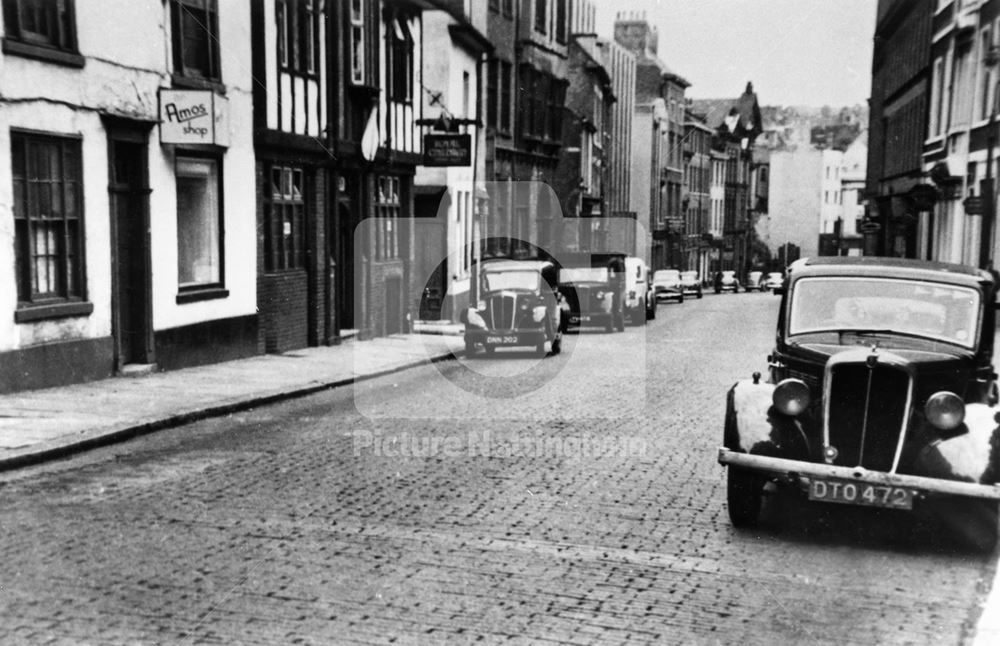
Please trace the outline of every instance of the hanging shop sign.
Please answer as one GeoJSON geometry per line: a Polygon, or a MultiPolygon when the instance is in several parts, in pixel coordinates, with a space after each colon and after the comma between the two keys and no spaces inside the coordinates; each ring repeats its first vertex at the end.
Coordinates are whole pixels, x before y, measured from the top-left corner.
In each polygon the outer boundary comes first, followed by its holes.
{"type": "Polygon", "coordinates": [[[424,134],[424,155],[423,166],[471,166],[472,143],[470,134],[424,134]]]}
{"type": "Polygon", "coordinates": [[[161,89],[159,94],[160,140],[162,144],[209,144],[221,146],[229,146],[229,111],[228,100],[210,91],[161,89]]]}

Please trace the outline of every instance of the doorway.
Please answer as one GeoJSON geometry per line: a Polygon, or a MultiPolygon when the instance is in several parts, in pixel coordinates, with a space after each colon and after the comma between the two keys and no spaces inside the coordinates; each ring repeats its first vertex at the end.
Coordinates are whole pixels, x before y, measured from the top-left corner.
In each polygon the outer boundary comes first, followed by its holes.
{"type": "Polygon", "coordinates": [[[355,320],[355,242],[354,238],[355,224],[352,210],[347,203],[341,201],[338,205],[337,230],[337,243],[339,251],[339,261],[336,268],[337,312],[338,323],[341,330],[354,329],[360,327],[355,320]]]}
{"type": "Polygon", "coordinates": [[[147,163],[147,128],[119,126],[109,129],[109,190],[112,238],[112,316],[116,363],[120,371],[125,364],[151,364],[154,360],[152,320],[149,226],[149,195],[147,163]]]}

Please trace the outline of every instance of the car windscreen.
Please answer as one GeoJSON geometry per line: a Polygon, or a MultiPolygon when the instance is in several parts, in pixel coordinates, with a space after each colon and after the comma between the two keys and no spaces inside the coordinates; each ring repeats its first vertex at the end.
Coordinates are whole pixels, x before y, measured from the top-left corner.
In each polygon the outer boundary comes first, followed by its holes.
{"type": "Polygon", "coordinates": [[[658,271],[654,273],[653,280],[654,283],[674,283],[679,282],[680,278],[679,272],[675,271],[658,271]]]}
{"type": "Polygon", "coordinates": [[[975,347],[981,308],[979,291],[968,287],[901,279],[838,277],[801,278],[795,285],[789,311],[787,336],[829,331],[846,332],[893,333],[926,338],[971,349],[975,347]]]}
{"type": "Polygon", "coordinates": [[[484,288],[488,291],[513,290],[523,290],[534,291],[538,289],[539,285],[539,273],[531,270],[508,270],[504,271],[486,271],[483,275],[484,288]]]}
{"type": "Polygon", "coordinates": [[[689,282],[698,280],[697,272],[691,271],[686,271],[681,274],[682,279],[689,282]]]}
{"type": "Polygon", "coordinates": [[[559,283],[596,282],[605,283],[609,281],[609,269],[604,267],[592,268],[582,267],[584,268],[564,268],[559,270],[559,283]]]}

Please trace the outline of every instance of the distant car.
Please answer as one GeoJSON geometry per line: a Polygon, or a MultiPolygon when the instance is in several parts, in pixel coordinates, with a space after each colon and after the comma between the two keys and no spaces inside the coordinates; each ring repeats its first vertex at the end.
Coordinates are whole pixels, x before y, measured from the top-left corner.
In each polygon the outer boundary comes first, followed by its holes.
{"type": "Polygon", "coordinates": [[[649,320],[655,319],[657,302],[653,292],[648,269],[643,260],[637,257],[625,257],[625,275],[626,287],[625,314],[630,323],[634,325],[644,324],[649,320]]]}
{"type": "Polygon", "coordinates": [[[781,288],[783,284],[784,278],[782,272],[772,272],[768,273],[764,283],[764,287],[773,293],[781,288]]]}
{"type": "Polygon", "coordinates": [[[738,292],[739,286],[739,282],[736,276],[736,272],[731,270],[717,272],[715,279],[714,290],[716,294],[726,291],[730,291],[734,293],[738,292]]]}
{"type": "Polygon", "coordinates": [[[473,356],[477,347],[482,346],[489,355],[498,347],[530,346],[535,348],[538,356],[546,356],[545,343],[550,342],[553,355],[560,353],[565,321],[563,298],[556,287],[556,268],[550,261],[497,259],[483,262],[480,269],[481,296],[477,306],[464,310],[460,317],[465,326],[465,348],[467,357],[473,356]]]}
{"type": "Polygon", "coordinates": [[[697,272],[692,270],[681,272],[681,283],[684,296],[693,295],[699,299],[703,296],[701,283],[697,272]]]}
{"type": "Polygon", "coordinates": [[[564,254],[559,258],[561,265],[558,278],[559,291],[565,297],[568,308],[568,325],[581,327],[604,327],[607,332],[623,331],[625,327],[625,254],[602,253],[598,254],[583,253],[576,256],[564,254]]]}
{"type": "Polygon", "coordinates": [[[748,273],[745,288],[745,292],[758,291],[764,291],[763,280],[763,272],[759,271],[752,271],[748,273]]]}
{"type": "Polygon", "coordinates": [[[684,291],[682,285],[680,271],[675,269],[667,269],[654,272],[653,277],[653,287],[657,301],[663,301],[674,300],[680,303],[684,301],[684,291]]]}
{"type": "Polygon", "coordinates": [[[1000,437],[997,379],[993,366],[997,285],[989,272],[969,267],[895,258],[826,257],[797,260],[789,269],[777,320],[776,346],[766,359],[770,374],[740,380],[729,390],[719,462],[727,466],[728,513],[734,526],[756,524],[767,487],[768,494],[795,493],[813,503],[872,507],[939,520],[970,545],[991,551],[997,542],[1000,493],[1000,437]]]}

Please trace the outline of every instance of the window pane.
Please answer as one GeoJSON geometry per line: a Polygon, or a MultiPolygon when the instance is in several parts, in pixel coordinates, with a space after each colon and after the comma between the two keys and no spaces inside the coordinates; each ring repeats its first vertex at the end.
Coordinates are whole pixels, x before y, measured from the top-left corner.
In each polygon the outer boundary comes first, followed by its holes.
{"type": "Polygon", "coordinates": [[[221,275],[220,254],[217,166],[214,160],[177,159],[178,258],[178,279],[180,286],[219,283],[221,275]]]}

